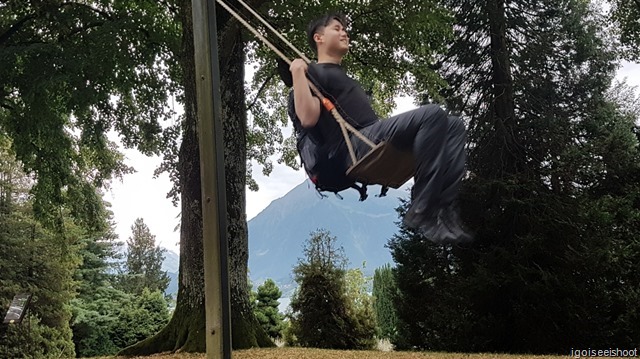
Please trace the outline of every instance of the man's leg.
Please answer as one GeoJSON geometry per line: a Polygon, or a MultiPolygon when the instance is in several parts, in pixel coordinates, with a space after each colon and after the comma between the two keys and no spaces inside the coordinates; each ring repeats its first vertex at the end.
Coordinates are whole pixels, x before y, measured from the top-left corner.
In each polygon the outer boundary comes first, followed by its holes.
{"type": "MultiPolygon", "coordinates": [[[[449,122],[446,114],[438,105],[428,105],[387,119],[362,129],[362,133],[376,143],[384,140],[390,143],[399,150],[412,152],[416,160],[416,169],[412,194],[412,203],[405,216],[405,225],[416,229],[435,217],[440,207],[446,161],[443,159],[448,137],[449,122]]],[[[364,156],[370,149],[365,143],[352,136],[352,143],[354,143],[358,158],[364,156]]]]}
{"type": "Polygon", "coordinates": [[[440,203],[441,207],[447,207],[451,205],[457,197],[461,181],[464,174],[466,159],[465,145],[466,141],[466,130],[463,122],[458,116],[448,116],[447,140],[445,146],[444,162],[443,165],[445,168],[443,175],[443,185],[440,203]]]}
{"type": "Polygon", "coordinates": [[[459,209],[455,201],[458,195],[460,184],[465,171],[466,155],[465,149],[466,137],[466,130],[464,124],[460,118],[456,116],[448,116],[449,123],[445,153],[444,157],[445,163],[445,170],[443,176],[443,188],[440,201],[441,209],[438,215],[438,224],[441,228],[432,236],[432,240],[442,243],[459,243],[472,241],[473,237],[465,228],[460,217],[459,209]]]}
{"type": "MultiPolygon", "coordinates": [[[[462,226],[458,212],[454,204],[464,172],[466,157],[465,149],[466,131],[463,123],[457,116],[447,116],[438,106],[429,105],[379,122],[362,130],[363,134],[377,143],[383,140],[389,141],[399,150],[413,151],[416,161],[415,183],[412,192],[412,202],[403,221],[409,227],[419,230],[434,242],[445,243],[469,241],[473,238],[466,233],[462,226]]],[[[359,159],[371,149],[359,140],[352,138],[359,159]]]]}

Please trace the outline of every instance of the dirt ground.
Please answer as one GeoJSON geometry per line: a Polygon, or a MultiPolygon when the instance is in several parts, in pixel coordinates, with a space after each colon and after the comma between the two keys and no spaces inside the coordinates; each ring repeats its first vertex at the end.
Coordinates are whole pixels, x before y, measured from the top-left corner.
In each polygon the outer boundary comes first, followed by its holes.
{"type": "MultiPolygon", "coordinates": [[[[424,359],[455,359],[459,358],[478,359],[550,359],[567,358],[570,356],[547,356],[492,354],[491,353],[479,354],[451,353],[415,352],[392,352],[370,351],[343,351],[300,348],[271,348],[267,349],[254,349],[233,351],[232,355],[232,359],[424,359]]],[[[159,354],[147,357],[128,358],[132,359],[206,359],[206,354],[159,354]]],[[[106,359],[109,357],[99,358],[106,359]]]]}

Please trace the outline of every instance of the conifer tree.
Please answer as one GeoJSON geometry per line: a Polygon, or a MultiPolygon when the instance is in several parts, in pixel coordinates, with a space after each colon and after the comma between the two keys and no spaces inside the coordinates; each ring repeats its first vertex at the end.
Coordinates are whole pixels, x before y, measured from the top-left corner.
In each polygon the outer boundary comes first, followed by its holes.
{"type": "Polygon", "coordinates": [[[131,228],[132,234],[127,241],[127,249],[125,254],[124,271],[120,281],[120,285],[125,292],[136,294],[141,294],[144,288],[148,288],[151,291],[159,291],[163,294],[166,289],[170,279],[165,271],[161,269],[164,258],[164,249],[156,245],[155,238],[152,234],[142,218],[137,218],[131,228]]]}
{"type": "Polygon", "coordinates": [[[375,269],[373,280],[373,296],[374,300],[373,304],[375,312],[378,329],[380,337],[386,339],[394,339],[397,332],[397,318],[393,301],[395,297],[397,289],[393,275],[393,270],[389,264],[375,269]]]}
{"type": "Polygon", "coordinates": [[[119,349],[113,340],[113,326],[120,313],[121,309],[130,299],[129,295],[116,288],[118,275],[116,271],[122,255],[119,250],[123,243],[117,241],[118,237],[115,231],[111,213],[108,209],[108,203],[104,203],[104,223],[88,233],[81,241],[79,255],[82,261],[75,273],[75,279],[78,284],[77,296],[71,301],[73,316],[71,322],[76,353],[80,357],[86,357],[112,355],[119,349]]]}
{"type": "Polygon", "coordinates": [[[270,337],[278,339],[282,337],[283,321],[283,316],[279,311],[279,300],[282,294],[281,290],[277,287],[276,283],[271,279],[267,279],[262,285],[258,286],[256,297],[256,306],[255,311],[257,319],[270,337]]]}

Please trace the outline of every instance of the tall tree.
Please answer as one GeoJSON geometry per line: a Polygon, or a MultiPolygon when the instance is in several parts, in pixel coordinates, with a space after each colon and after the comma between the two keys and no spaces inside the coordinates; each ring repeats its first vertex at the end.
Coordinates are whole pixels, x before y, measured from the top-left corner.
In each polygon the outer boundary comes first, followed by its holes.
{"type": "Polygon", "coordinates": [[[628,343],[635,332],[626,323],[623,330],[617,329],[618,321],[627,323],[636,309],[628,303],[637,295],[618,296],[622,283],[631,280],[629,269],[620,267],[616,253],[625,258],[636,256],[637,236],[631,213],[636,213],[638,207],[630,204],[637,194],[631,185],[637,166],[633,161],[638,145],[633,123],[618,101],[612,101],[608,91],[615,69],[616,52],[602,32],[603,18],[585,1],[540,1],[533,3],[497,0],[484,3],[465,1],[447,2],[456,15],[456,38],[441,68],[451,86],[446,95],[450,107],[465,114],[469,120],[469,148],[468,177],[464,183],[461,200],[468,221],[477,231],[476,242],[469,247],[434,247],[421,242],[410,232],[389,242],[397,265],[401,304],[398,308],[403,336],[413,346],[445,350],[543,352],[565,352],[572,347],[610,343],[628,343]],[[622,238],[604,241],[603,233],[615,229],[628,234],[622,238]],[[410,304],[426,298],[437,298],[426,307],[413,309],[410,304]],[[560,335],[571,331],[571,338],[560,335]],[[584,290],[592,294],[585,299],[584,290]],[[633,192],[620,192],[627,187],[633,192]]]}
{"type": "Polygon", "coordinates": [[[108,209],[108,203],[104,203],[104,223],[95,225],[94,229],[86,231],[86,237],[80,239],[79,252],[81,263],[75,271],[74,279],[77,284],[77,295],[71,302],[72,315],[71,324],[76,353],[77,357],[85,357],[116,354],[118,348],[113,342],[111,332],[112,326],[123,303],[127,297],[126,293],[114,288],[116,282],[118,265],[123,256],[119,252],[122,242],[117,241],[118,237],[114,230],[113,215],[108,209]]]}
{"type": "Polygon", "coordinates": [[[397,316],[393,302],[396,294],[397,288],[395,281],[392,267],[388,264],[384,266],[376,269],[374,273],[372,294],[374,299],[373,304],[380,339],[381,338],[394,340],[397,332],[397,316]]]}
{"type": "Polygon", "coordinates": [[[373,306],[373,299],[370,293],[371,278],[366,277],[362,271],[366,268],[364,263],[362,268],[352,268],[346,271],[345,276],[345,288],[349,315],[353,318],[355,324],[351,335],[357,338],[357,348],[373,348],[376,342],[377,329],[376,324],[376,318],[373,306]]]}
{"type": "MultiPolygon", "coordinates": [[[[157,335],[125,350],[122,354],[142,354],[176,350],[205,352],[204,266],[203,261],[201,193],[199,154],[197,130],[197,112],[192,13],[191,0],[183,0],[177,4],[178,13],[182,28],[182,40],[179,58],[184,93],[183,97],[185,113],[181,126],[182,139],[169,167],[174,166],[175,176],[178,180],[173,195],[180,195],[182,210],[181,226],[179,287],[176,308],[169,324],[157,335]]],[[[219,46],[225,151],[226,197],[231,200],[227,202],[227,237],[229,241],[232,341],[234,348],[243,348],[273,345],[253,314],[246,283],[247,275],[248,249],[245,206],[246,160],[246,117],[244,103],[244,42],[239,24],[230,20],[230,15],[218,8],[217,21],[220,42],[219,46]]]]}
{"type": "Polygon", "coordinates": [[[300,345],[318,348],[351,349],[369,349],[374,332],[367,330],[367,323],[362,323],[358,314],[347,294],[347,287],[345,278],[347,260],[342,247],[338,247],[336,238],[324,229],[312,233],[305,243],[303,251],[305,257],[301,259],[294,269],[295,279],[299,286],[291,300],[291,328],[300,345]]]}
{"type": "Polygon", "coordinates": [[[124,166],[114,144],[107,140],[106,133],[112,128],[118,129],[126,146],[136,146],[146,153],[158,153],[162,141],[159,122],[171,117],[162,104],[175,89],[167,66],[154,66],[167,62],[176,39],[173,19],[152,2],[134,4],[126,1],[92,2],[36,3],[20,0],[11,2],[0,8],[0,80],[0,130],[12,140],[12,147],[27,172],[33,172],[38,180],[34,187],[34,209],[41,218],[51,221],[59,206],[65,203],[75,216],[89,221],[98,198],[90,187],[102,185],[113,176],[127,173],[130,169],[124,166]],[[150,10],[158,13],[151,16],[150,10]]]}
{"type": "Polygon", "coordinates": [[[19,165],[8,148],[7,143],[0,135],[0,176],[3,180],[0,184],[0,191],[3,195],[3,207],[0,213],[0,270],[3,274],[0,278],[0,307],[7,309],[14,295],[24,293],[32,294],[32,299],[29,309],[30,316],[25,317],[24,327],[32,326],[33,331],[27,331],[12,325],[6,334],[0,338],[0,345],[4,350],[3,355],[16,358],[41,356],[58,357],[74,357],[74,351],[69,324],[71,312],[67,304],[74,295],[75,287],[73,280],[74,271],[79,261],[77,254],[77,246],[82,235],[82,230],[67,218],[63,218],[65,231],[57,231],[46,228],[35,219],[32,207],[33,203],[28,194],[30,178],[19,170],[19,165]]]}
{"type": "Polygon", "coordinates": [[[119,280],[119,284],[125,292],[140,295],[145,288],[152,292],[157,291],[164,293],[169,283],[170,278],[165,271],[162,271],[162,264],[164,260],[164,252],[167,251],[155,243],[155,235],[151,234],[150,230],[142,218],[137,218],[131,228],[132,234],[126,242],[127,246],[125,254],[124,271],[119,280]]]}

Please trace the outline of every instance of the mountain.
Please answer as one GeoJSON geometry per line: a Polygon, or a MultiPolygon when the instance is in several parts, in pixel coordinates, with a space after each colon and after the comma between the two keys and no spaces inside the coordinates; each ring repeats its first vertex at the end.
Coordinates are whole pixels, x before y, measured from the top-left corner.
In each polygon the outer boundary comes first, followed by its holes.
{"type": "Polygon", "coordinates": [[[169,249],[164,252],[164,260],[162,264],[161,270],[166,272],[170,279],[169,284],[165,292],[166,295],[171,295],[174,299],[177,295],[178,289],[178,282],[179,260],[179,256],[180,255],[169,249]]]}
{"type": "Polygon", "coordinates": [[[390,189],[386,197],[376,197],[380,190],[380,186],[368,186],[369,199],[362,202],[358,201],[359,196],[356,190],[347,190],[341,193],[343,200],[331,194],[325,198],[321,198],[311,183],[305,181],[280,198],[274,201],[260,213],[248,222],[249,238],[249,273],[255,287],[270,278],[277,282],[285,297],[289,294],[295,285],[292,278],[292,270],[299,258],[303,257],[303,244],[313,230],[326,229],[337,238],[339,245],[343,246],[351,268],[360,267],[366,261],[366,272],[371,274],[376,268],[392,261],[389,250],[384,245],[397,231],[398,216],[395,209],[400,204],[399,197],[408,198],[408,191],[390,189]]]}
{"type": "Polygon", "coordinates": [[[177,273],[179,269],[179,254],[178,254],[173,251],[169,249],[163,248],[165,249],[164,256],[164,260],[162,264],[161,270],[166,271],[170,273],[177,273]]]}

